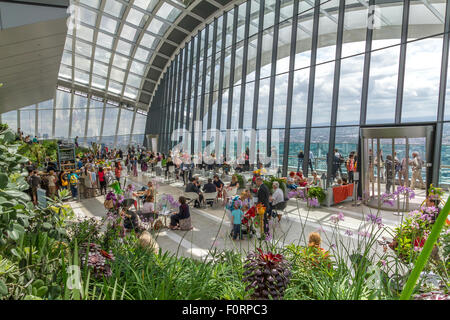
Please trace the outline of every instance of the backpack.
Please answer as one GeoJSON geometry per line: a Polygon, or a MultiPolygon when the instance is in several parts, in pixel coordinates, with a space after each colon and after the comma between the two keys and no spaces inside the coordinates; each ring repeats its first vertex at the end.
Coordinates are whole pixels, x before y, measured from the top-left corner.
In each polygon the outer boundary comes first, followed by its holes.
{"type": "Polygon", "coordinates": [[[72,174],[70,177],[70,184],[72,185],[76,185],[78,181],[78,180],[75,174],[72,174]]]}

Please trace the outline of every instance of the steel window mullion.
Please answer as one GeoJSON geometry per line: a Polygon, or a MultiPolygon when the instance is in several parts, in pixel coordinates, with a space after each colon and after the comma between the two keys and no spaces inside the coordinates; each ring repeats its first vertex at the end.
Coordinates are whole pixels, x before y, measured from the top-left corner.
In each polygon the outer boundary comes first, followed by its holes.
{"type": "Polygon", "coordinates": [[[259,11],[259,17],[258,34],[257,32],[258,37],[257,50],[256,54],[255,69],[255,82],[253,102],[252,128],[252,129],[256,130],[257,126],[257,118],[258,110],[259,96],[260,78],[260,74],[262,54],[262,45],[264,16],[265,0],[260,0],[259,3],[260,6],[259,11]]]}
{"type": "MultiPolygon", "coordinates": [[[[127,145],[130,145],[132,140],[132,137],[134,129],[135,122],[137,110],[137,107],[135,106],[133,114],[133,116],[130,132],[129,139],[127,145]]],[[[145,141],[145,137],[144,135],[144,139],[145,141]]]]}
{"type": "Polygon", "coordinates": [[[441,162],[441,152],[443,129],[443,124],[445,107],[446,99],[445,101],[446,95],[448,70],[449,50],[449,44],[450,36],[449,38],[450,26],[450,5],[448,1],[446,5],[445,23],[443,41],[443,45],[441,67],[441,73],[439,93],[437,120],[435,138],[434,152],[432,168],[432,185],[438,185],[439,181],[439,177],[441,162]]]}
{"type": "Polygon", "coordinates": [[[248,53],[249,41],[249,30],[250,22],[251,6],[252,0],[247,1],[245,18],[244,37],[243,59],[242,66],[241,86],[240,99],[239,122],[238,129],[243,129],[244,116],[245,102],[246,84],[247,68],[248,53]]]}
{"type": "MultiPolygon", "coordinates": [[[[192,70],[193,66],[194,40],[193,42],[191,38],[191,43],[189,44],[191,48],[189,52],[189,69],[188,74],[189,72],[188,78],[187,99],[186,121],[186,128],[191,134],[192,132],[192,127],[190,124],[191,119],[190,115],[191,109],[191,103],[192,97],[191,99],[192,91],[192,82],[193,74],[192,70]]],[[[192,149],[191,152],[192,154],[192,149]]]]}
{"type": "Polygon", "coordinates": [[[115,148],[117,144],[118,134],[120,122],[122,107],[123,106],[119,105],[119,110],[116,123],[116,127],[114,139],[114,148],[115,148]]]}
{"type": "Polygon", "coordinates": [[[291,114],[292,116],[292,101],[293,93],[294,73],[295,64],[296,46],[297,32],[298,22],[298,13],[299,2],[298,0],[294,0],[293,13],[291,40],[290,57],[289,71],[288,82],[287,103],[286,108],[285,131],[285,135],[284,144],[285,146],[283,156],[283,168],[282,172],[283,176],[287,176],[288,163],[290,140],[291,114]]]}
{"type": "Polygon", "coordinates": [[[165,152],[167,152],[170,148],[170,146],[169,146],[171,142],[169,134],[170,134],[172,126],[171,118],[173,114],[173,105],[174,95],[173,91],[174,83],[174,65],[172,62],[170,67],[169,88],[169,102],[167,112],[168,112],[167,117],[167,122],[166,135],[165,152]]]}
{"type": "MultiPolygon", "coordinates": [[[[336,53],[335,62],[334,79],[332,100],[331,117],[330,131],[329,140],[328,160],[327,171],[328,180],[329,182],[332,174],[333,158],[333,153],[335,145],[336,129],[338,102],[339,95],[340,75],[341,66],[342,46],[343,39],[344,21],[345,4],[345,0],[340,0],[338,21],[337,38],[336,53]]],[[[308,165],[309,157],[307,157],[306,163],[303,164],[303,166],[308,165]]]]}
{"type": "Polygon", "coordinates": [[[184,61],[183,66],[184,64],[182,86],[183,84],[182,91],[183,89],[182,99],[181,116],[181,120],[180,120],[182,128],[186,129],[185,117],[186,107],[186,95],[187,75],[187,68],[188,54],[188,50],[187,46],[186,46],[183,53],[184,55],[184,61]]]}
{"type": "Polygon", "coordinates": [[[39,131],[38,128],[38,121],[39,113],[38,104],[35,104],[35,136],[38,136],[39,131]]]}
{"type": "Polygon", "coordinates": [[[173,132],[175,123],[175,114],[176,98],[177,74],[178,61],[176,58],[174,63],[173,61],[172,64],[172,90],[171,94],[172,98],[171,97],[170,113],[171,111],[170,118],[170,123],[168,135],[168,142],[169,147],[167,148],[171,149],[172,147],[171,133],[173,132]]]}
{"type": "Polygon", "coordinates": [[[202,124],[201,129],[203,129],[203,121],[205,110],[205,101],[206,83],[207,61],[208,43],[209,39],[209,25],[205,25],[207,26],[203,29],[204,35],[205,33],[204,42],[203,62],[202,79],[202,84],[200,102],[200,120],[202,124]]]}
{"type": "Polygon", "coordinates": [[[71,93],[70,114],[69,119],[69,126],[68,139],[72,138],[71,137],[72,129],[73,109],[74,94],[74,90],[72,90],[71,93]]]}
{"type": "Polygon", "coordinates": [[[180,113],[180,106],[182,83],[182,72],[183,60],[183,56],[181,53],[179,56],[178,71],[177,84],[176,82],[177,89],[176,104],[175,123],[174,129],[178,129],[180,126],[179,127],[180,113]]]}
{"type": "MultiPolygon", "coordinates": [[[[234,80],[235,61],[236,53],[237,28],[238,18],[238,9],[239,7],[235,5],[234,9],[233,22],[233,31],[232,38],[231,55],[230,66],[229,89],[228,107],[227,114],[227,130],[231,129],[232,110],[233,106],[233,96],[234,86],[233,88],[234,80]]],[[[229,150],[226,150],[226,154],[229,155],[229,150]]]]}
{"type": "Polygon", "coordinates": [[[104,124],[105,115],[106,111],[106,99],[104,99],[103,104],[103,108],[101,124],[100,136],[99,137],[98,142],[101,143],[103,138],[104,124]]]}
{"type": "Polygon", "coordinates": [[[83,140],[86,145],[87,143],[88,125],[89,119],[90,108],[91,100],[91,96],[88,95],[88,101],[86,113],[86,118],[84,134],[83,140]]]}
{"type": "MultiPolygon", "coordinates": [[[[318,43],[318,32],[320,13],[320,0],[315,0],[315,4],[314,11],[312,38],[311,51],[311,58],[309,79],[308,94],[307,108],[306,125],[305,135],[304,150],[304,155],[307,157],[306,166],[308,163],[310,147],[311,133],[312,118],[314,97],[315,75],[317,53],[318,43]]],[[[303,170],[305,171],[305,160],[304,162],[303,170]]]]}
{"type": "MultiPolygon", "coordinates": [[[[365,125],[366,123],[367,112],[368,90],[370,76],[370,72],[371,52],[372,48],[373,28],[366,28],[366,41],[364,62],[363,71],[363,78],[361,98],[360,121],[360,125],[365,125]]],[[[375,11],[371,12],[371,8],[375,8],[375,0],[369,0],[368,19],[375,14],[375,11]]]]}
{"type": "Polygon", "coordinates": [[[227,18],[228,14],[226,12],[223,16],[222,27],[222,35],[221,50],[220,69],[219,74],[218,97],[217,112],[216,123],[216,127],[219,131],[221,128],[220,126],[221,122],[222,109],[223,93],[224,69],[225,57],[225,48],[226,34],[227,18]]]}
{"type": "Polygon", "coordinates": [[[216,53],[217,31],[218,22],[217,18],[214,18],[213,31],[212,52],[211,56],[210,73],[210,85],[209,92],[208,113],[208,118],[207,129],[211,129],[212,121],[212,108],[214,100],[214,96],[213,92],[214,90],[215,68],[216,53]]]}
{"type": "Polygon", "coordinates": [[[194,153],[195,142],[196,134],[198,134],[195,130],[195,123],[197,119],[197,109],[198,93],[199,69],[200,58],[201,40],[201,34],[199,31],[198,35],[197,48],[196,53],[197,51],[195,77],[194,93],[193,118],[193,126],[192,131],[193,133],[191,137],[191,148],[192,152],[190,153],[194,153]]]}
{"type": "Polygon", "coordinates": [[[400,54],[399,68],[397,88],[397,94],[395,116],[395,123],[400,125],[401,121],[402,111],[403,95],[404,85],[405,65],[407,45],[408,26],[409,18],[410,0],[404,0],[403,10],[402,25],[401,41],[400,54]]]}
{"type": "Polygon", "coordinates": [[[266,155],[269,156],[271,151],[271,143],[272,133],[273,117],[274,101],[276,73],[276,67],[278,48],[278,38],[279,30],[280,14],[281,0],[277,0],[275,7],[275,19],[273,32],[272,55],[271,64],[270,87],[268,106],[268,112],[267,135],[267,142],[266,155]]]}

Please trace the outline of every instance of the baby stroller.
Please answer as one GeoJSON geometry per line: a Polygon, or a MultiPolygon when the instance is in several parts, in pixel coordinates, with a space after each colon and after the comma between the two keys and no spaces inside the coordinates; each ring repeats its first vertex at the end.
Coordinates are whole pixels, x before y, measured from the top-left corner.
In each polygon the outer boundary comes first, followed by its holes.
{"type": "Polygon", "coordinates": [[[251,239],[256,233],[256,231],[253,226],[253,220],[256,215],[256,207],[254,206],[247,211],[241,221],[241,231],[242,235],[246,235],[248,239],[251,239]]]}

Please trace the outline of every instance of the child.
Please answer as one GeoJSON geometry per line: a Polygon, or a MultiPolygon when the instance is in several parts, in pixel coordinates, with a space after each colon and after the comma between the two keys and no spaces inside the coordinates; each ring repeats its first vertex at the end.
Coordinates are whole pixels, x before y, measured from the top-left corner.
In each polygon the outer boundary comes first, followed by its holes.
{"type": "Polygon", "coordinates": [[[234,206],[232,211],[231,213],[233,217],[233,240],[237,240],[236,239],[239,233],[239,236],[240,240],[242,240],[243,239],[241,231],[241,224],[242,218],[244,215],[243,211],[241,209],[240,200],[238,200],[234,202],[234,206]]]}

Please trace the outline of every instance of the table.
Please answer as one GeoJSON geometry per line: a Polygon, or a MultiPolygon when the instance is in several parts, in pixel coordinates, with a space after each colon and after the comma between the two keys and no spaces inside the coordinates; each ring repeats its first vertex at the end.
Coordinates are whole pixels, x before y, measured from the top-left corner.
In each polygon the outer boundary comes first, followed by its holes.
{"type": "Polygon", "coordinates": [[[161,212],[157,214],[161,215],[160,216],[164,217],[164,227],[168,228],[167,223],[167,217],[170,216],[171,216],[172,212],[169,210],[166,209],[161,212]]]}

